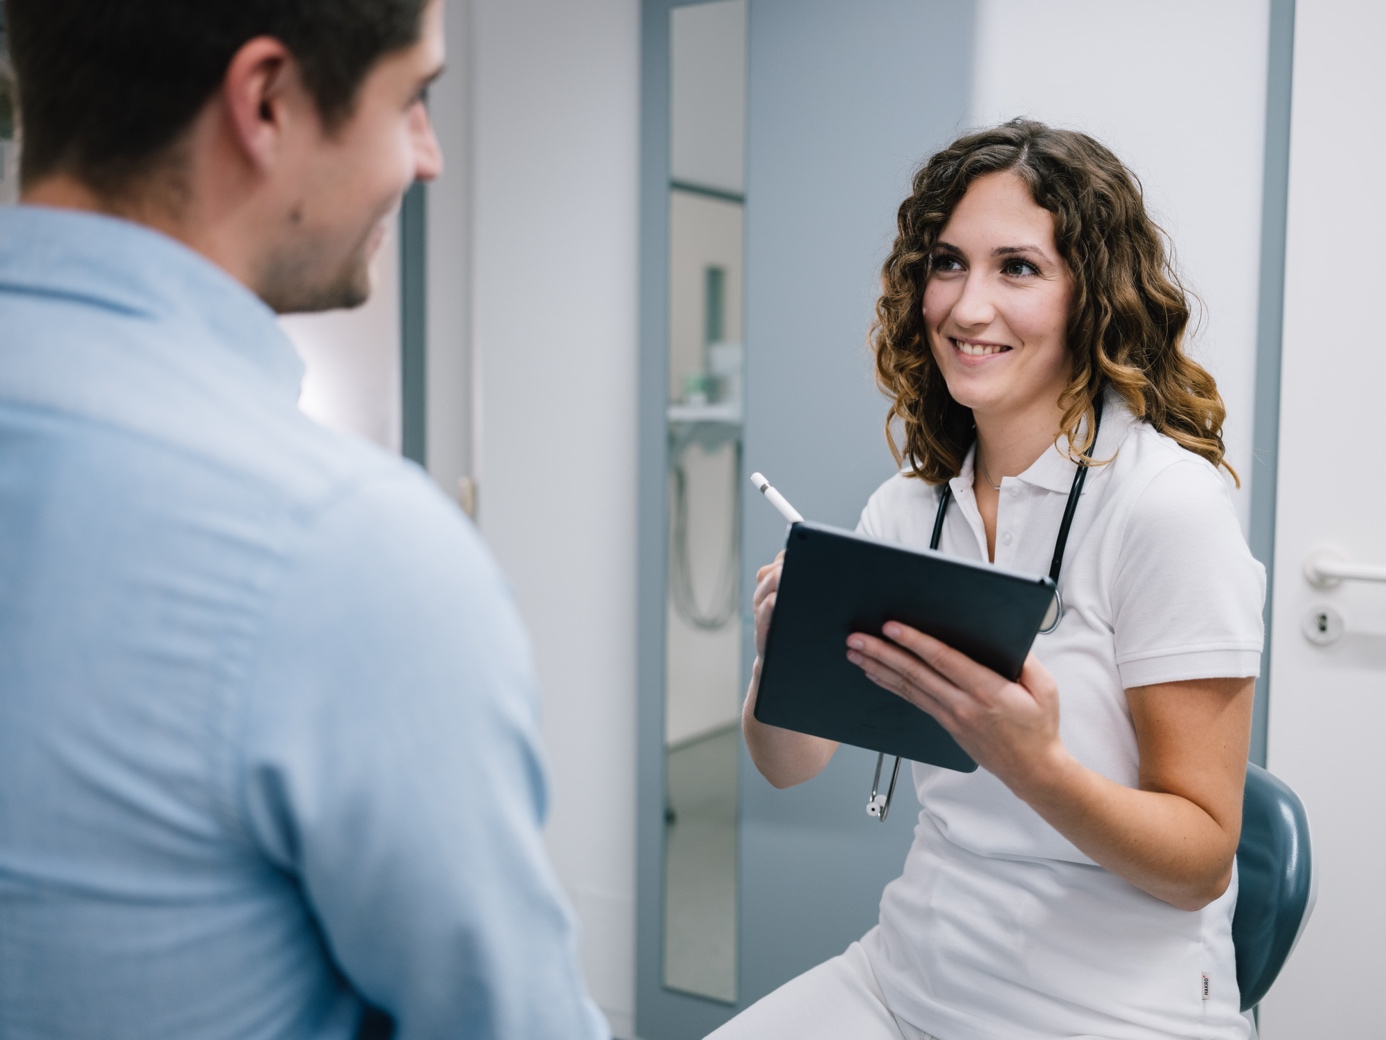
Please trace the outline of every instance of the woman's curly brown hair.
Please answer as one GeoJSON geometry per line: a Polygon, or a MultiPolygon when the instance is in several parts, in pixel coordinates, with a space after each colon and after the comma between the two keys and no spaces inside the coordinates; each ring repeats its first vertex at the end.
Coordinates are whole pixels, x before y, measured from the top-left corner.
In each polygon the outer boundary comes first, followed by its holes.
{"type": "Polygon", "coordinates": [[[1225,409],[1212,376],[1183,352],[1182,341],[1191,315],[1186,295],[1165,248],[1165,236],[1146,213],[1140,183],[1112,152],[1086,134],[1020,119],[967,135],[931,157],[914,177],[911,194],[898,210],[898,236],[882,271],[882,289],[871,334],[879,386],[893,401],[885,428],[897,465],[908,461],[913,474],[934,485],[957,475],[976,434],[971,411],[952,399],[928,344],[922,305],[933,247],[959,201],[975,178],[1007,170],[1025,181],[1035,203],[1053,215],[1055,244],[1073,277],[1072,308],[1066,332],[1073,376],[1058,400],[1064,412],[1055,443],[1066,434],[1074,456],[1087,458],[1092,422],[1094,399],[1109,384],[1134,413],[1187,449],[1236,475],[1225,461],[1222,434],[1225,409]],[[903,449],[896,441],[895,420],[903,427],[903,449]]]}

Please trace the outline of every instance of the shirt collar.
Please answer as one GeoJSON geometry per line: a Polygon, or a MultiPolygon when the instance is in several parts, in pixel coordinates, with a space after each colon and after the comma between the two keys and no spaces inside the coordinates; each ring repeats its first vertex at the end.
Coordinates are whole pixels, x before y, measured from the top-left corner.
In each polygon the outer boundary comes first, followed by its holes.
{"type": "MultiPolygon", "coordinates": [[[[1067,437],[1060,437],[1057,444],[1051,444],[1032,465],[1016,477],[1008,479],[1019,480],[1032,486],[1067,495],[1071,491],[1077,466],[1067,453],[1070,442],[1067,437]]],[[[1104,392],[1103,418],[1098,431],[1098,442],[1091,453],[1100,463],[1114,456],[1137,419],[1121,397],[1110,389],[1104,392]]],[[[960,473],[949,481],[955,496],[961,500],[965,495],[970,497],[973,485],[976,447],[975,441],[964,460],[960,473]]],[[[1080,435],[1086,435],[1087,423],[1085,418],[1080,426],[1080,435]]],[[[1089,479],[1102,469],[1098,467],[1089,479]]]]}
{"type": "Polygon", "coordinates": [[[134,222],[85,211],[25,205],[0,207],[0,289],[77,299],[125,313],[178,322],[245,360],[276,386],[298,398],[304,367],[269,307],[253,293],[205,257],[164,234],[134,222]]]}

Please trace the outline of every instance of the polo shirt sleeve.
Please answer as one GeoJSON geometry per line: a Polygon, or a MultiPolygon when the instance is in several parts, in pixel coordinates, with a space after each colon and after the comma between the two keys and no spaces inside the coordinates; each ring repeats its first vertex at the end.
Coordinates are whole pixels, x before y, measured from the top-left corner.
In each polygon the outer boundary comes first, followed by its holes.
{"type": "Polygon", "coordinates": [[[870,537],[879,538],[883,537],[883,530],[884,526],[881,514],[884,508],[881,502],[885,485],[875,491],[868,500],[861,513],[855,529],[856,533],[870,537]]]}
{"type": "Polygon", "coordinates": [[[1263,639],[1264,568],[1249,552],[1224,480],[1210,465],[1192,457],[1162,468],[1135,500],[1127,516],[1116,565],[1112,604],[1116,661],[1124,688],[1192,679],[1258,676],[1263,639]]]}
{"type": "Polygon", "coordinates": [[[333,961],[357,993],[395,1018],[395,1040],[472,1036],[531,1038],[611,1036],[583,985],[574,920],[547,859],[541,835],[547,793],[538,737],[538,703],[529,647],[508,588],[470,523],[418,473],[399,466],[309,518],[274,606],[241,724],[239,784],[247,825],[262,854],[296,883],[333,961]]]}
{"type": "Polygon", "coordinates": [[[905,470],[887,479],[873,492],[863,509],[855,529],[856,533],[878,539],[927,546],[937,502],[937,489],[915,478],[905,470]]]}

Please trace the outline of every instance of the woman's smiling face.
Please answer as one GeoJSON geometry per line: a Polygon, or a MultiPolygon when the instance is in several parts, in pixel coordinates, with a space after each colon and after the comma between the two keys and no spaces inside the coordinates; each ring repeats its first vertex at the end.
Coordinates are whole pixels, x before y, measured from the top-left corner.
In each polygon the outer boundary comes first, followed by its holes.
{"type": "Polygon", "coordinates": [[[970,185],[945,225],[931,254],[922,307],[931,349],[952,397],[978,416],[1005,420],[1057,410],[1058,397],[1070,379],[1071,364],[1065,338],[1072,294],[1072,275],[1055,247],[1052,215],[1034,202],[1025,183],[1015,174],[1003,171],[978,178],[970,185]]]}

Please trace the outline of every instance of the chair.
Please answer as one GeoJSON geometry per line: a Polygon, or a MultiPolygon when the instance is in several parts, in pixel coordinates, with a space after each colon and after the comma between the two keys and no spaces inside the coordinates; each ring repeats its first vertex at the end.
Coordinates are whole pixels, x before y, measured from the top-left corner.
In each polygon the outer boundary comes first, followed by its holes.
{"type": "Polygon", "coordinates": [[[1251,1009],[1265,996],[1294,948],[1312,912],[1316,897],[1317,879],[1313,867],[1308,820],[1301,800],[1285,783],[1258,766],[1248,762],[1244,795],[1242,829],[1237,855],[1239,889],[1232,927],[1242,1011],[1251,1009]]]}

